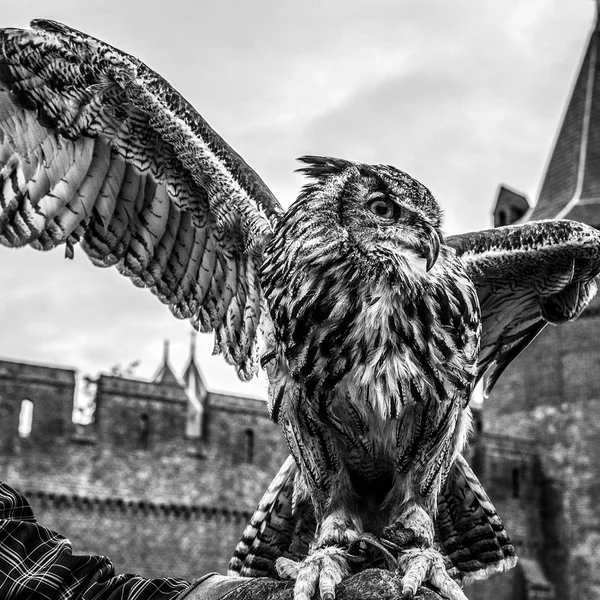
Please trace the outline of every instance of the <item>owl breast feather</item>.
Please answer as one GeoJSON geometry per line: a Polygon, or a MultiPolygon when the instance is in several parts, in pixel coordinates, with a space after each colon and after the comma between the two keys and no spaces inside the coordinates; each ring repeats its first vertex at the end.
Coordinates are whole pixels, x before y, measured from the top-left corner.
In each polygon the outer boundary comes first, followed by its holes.
{"type": "Polygon", "coordinates": [[[398,260],[385,272],[373,272],[368,260],[342,239],[328,236],[319,245],[313,232],[310,244],[297,244],[292,260],[269,260],[263,270],[265,290],[275,323],[277,341],[290,377],[305,388],[307,398],[315,398],[314,402],[332,401],[336,397],[348,397],[360,407],[375,411],[382,421],[397,417],[406,403],[440,401],[459,398],[470,393],[478,341],[478,307],[475,292],[450,250],[445,249],[435,267],[427,275],[407,261],[398,260]]]}

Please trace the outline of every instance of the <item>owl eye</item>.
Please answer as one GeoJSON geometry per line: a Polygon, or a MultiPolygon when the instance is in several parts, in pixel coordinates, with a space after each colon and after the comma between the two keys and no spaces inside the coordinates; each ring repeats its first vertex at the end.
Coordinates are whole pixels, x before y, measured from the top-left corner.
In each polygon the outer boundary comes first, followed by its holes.
{"type": "Polygon", "coordinates": [[[372,200],[366,203],[367,208],[375,215],[381,218],[386,219],[391,219],[395,217],[397,212],[397,207],[394,202],[387,198],[380,197],[372,200]]]}

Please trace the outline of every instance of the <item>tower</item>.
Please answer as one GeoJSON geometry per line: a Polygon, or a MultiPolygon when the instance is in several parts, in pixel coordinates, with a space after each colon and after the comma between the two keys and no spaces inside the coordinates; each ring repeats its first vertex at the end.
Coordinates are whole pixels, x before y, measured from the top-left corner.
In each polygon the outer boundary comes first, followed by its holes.
{"type": "Polygon", "coordinates": [[[584,222],[596,227],[600,226],[600,26],[597,18],[588,44],[555,144],[545,175],[537,202],[530,216],[530,220],[553,218],[565,218],[584,222]]]}
{"type": "Polygon", "coordinates": [[[153,383],[159,383],[165,385],[174,385],[179,386],[181,385],[178,379],[175,375],[170,365],[169,354],[170,345],[168,340],[165,340],[163,350],[163,360],[153,380],[153,383]]]}
{"type": "Polygon", "coordinates": [[[117,375],[102,375],[96,380],[95,409],[95,427],[100,440],[106,445],[121,450],[125,453],[135,450],[150,450],[163,451],[165,445],[178,443],[185,429],[187,398],[182,384],[174,374],[169,361],[169,343],[165,340],[162,361],[153,381],[149,382],[117,375]]]}
{"type": "Polygon", "coordinates": [[[72,420],[76,380],[76,373],[73,369],[21,363],[10,361],[0,360],[0,452],[4,455],[14,451],[20,438],[26,438],[33,442],[46,443],[50,449],[60,442],[67,441],[74,431],[72,420]],[[28,423],[25,431],[21,426],[22,417],[26,411],[28,423]]]}
{"type": "Polygon", "coordinates": [[[183,380],[188,401],[187,406],[186,434],[187,438],[202,440],[205,436],[206,407],[208,398],[208,393],[203,381],[195,359],[196,351],[196,331],[192,331],[190,342],[190,355],[188,363],[183,375],[183,380]]]}
{"type": "Polygon", "coordinates": [[[504,185],[500,185],[497,196],[497,198],[493,212],[493,223],[495,227],[503,226],[512,224],[520,220],[526,215],[530,208],[529,202],[526,196],[504,185]]]}
{"type": "MultiPolygon", "coordinates": [[[[558,327],[547,327],[501,377],[484,405],[484,428],[493,435],[526,439],[536,447],[540,462],[541,505],[536,515],[523,515],[523,520],[534,518],[541,522],[540,551],[543,569],[554,585],[557,598],[593,598],[600,587],[600,519],[593,507],[600,491],[600,448],[597,442],[600,431],[600,379],[597,372],[600,361],[600,302],[597,298],[577,321],[558,327]]],[[[563,218],[581,221],[600,228],[600,29],[597,18],[589,38],[555,141],[535,206],[524,215],[524,220],[563,218]]],[[[488,489],[493,501],[499,490],[488,489]]],[[[519,515],[513,510],[509,518],[519,515]]]]}

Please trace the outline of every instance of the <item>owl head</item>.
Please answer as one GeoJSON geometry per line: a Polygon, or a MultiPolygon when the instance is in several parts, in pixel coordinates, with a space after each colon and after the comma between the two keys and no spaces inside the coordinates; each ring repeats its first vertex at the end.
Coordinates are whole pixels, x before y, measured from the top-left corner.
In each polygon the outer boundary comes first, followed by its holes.
{"type": "Polygon", "coordinates": [[[321,213],[321,218],[329,221],[347,236],[348,242],[371,265],[388,265],[392,264],[429,271],[436,263],[442,242],[441,225],[442,212],[432,194],[424,185],[400,170],[387,165],[370,165],[329,157],[305,156],[298,159],[307,165],[299,170],[311,179],[300,195],[299,202],[313,214],[321,213]]]}

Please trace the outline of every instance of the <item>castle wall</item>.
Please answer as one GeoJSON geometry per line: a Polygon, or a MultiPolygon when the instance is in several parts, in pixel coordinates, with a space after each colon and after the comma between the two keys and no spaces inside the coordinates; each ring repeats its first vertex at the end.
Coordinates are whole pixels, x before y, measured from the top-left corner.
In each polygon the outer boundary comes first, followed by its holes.
{"type": "Polygon", "coordinates": [[[178,576],[191,580],[208,571],[225,571],[228,561],[255,506],[288,453],[280,429],[269,420],[265,402],[219,394],[209,395],[203,441],[185,437],[186,399],[182,388],[104,376],[98,381],[96,397],[97,410],[94,424],[75,432],[71,418],[75,372],[9,363],[0,376],[0,411],[10,418],[0,420],[3,440],[11,439],[11,452],[0,452],[0,478],[27,495],[40,522],[72,540],[75,552],[109,555],[120,572],[133,572],[148,576],[178,576]],[[31,398],[35,402],[33,430],[27,438],[18,437],[18,414],[22,397],[31,398]],[[140,436],[140,417],[146,413],[150,432],[144,442],[140,436]]]}
{"type": "Polygon", "coordinates": [[[49,441],[59,436],[68,435],[72,430],[72,415],[75,386],[75,370],[38,365],[32,365],[0,360],[0,450],[2,454],[11,453],[18,438],[19,415],[22,401],[28,398],[33,404],[32,434],[38,439],[49,441]]]}
{"type": "Polygon", "coordinates": [[[598,375],[600,348],[597,337],[600,330],[600,300],[596,298],[579,320],[557,327],[547,327],[500,379],[485,403],[485,429],[503,435],[526,436],[536,444],[541,460],[541,466],[553,491],[546,494],[545,521],[555,525],[546,527],[547,572],[557,587],[557,598],[597,598],[600,594],[600,519],[595,503],[600,493],[600,379],[598,375]]]}
{"type": "Polygon", "coordinates": [[[600,397],[600,379],[597,375],[600,362],[600,346],[597,335],[600,330],[600,298],[596,297],[578,320],[556,327],[548,325],[528,348],[523,351],[517,360],[507,368],[498,381],[485,405],[484,418],[486,431],[512,436],[538,439],[537,419],[531,417],[544,411],[544,407],[560,408],[562,404],[584,401],[594,401],[600,397]]]}
{"type": "Polygon", "coordinates": [[[543,550],[541,511],[541,475],[539,462],[533,445],[524,440],[487,434],[483,434],[478,441],[473,462],[473,467],[499,514],[509,534],[519,556],[536,560],[541,559],[543,550]]]}
{"type": "MultiPolygon", "coordinates": [[[[507,573],[497,574],[486,580],[473,582],[466,587],[469,600],[527,599],[528,587],[531,583],[531,569],[523,570],[523,564],[531,564],[537,572],[546,564],[547,540],[544,534],[545,529],[544,494],[545,490],[541,468],[535,445],[527,440],[491,434],[485,432],[475,437],[471,445],[469,460],[474,471],[483,485],[499,515],[511,539],[520,562],[518,566],[507,573]]],[[[547,580],[539,573],[543,594],[548,594],[551,589],[547,580]]]]}
{"type": "Polygon", "coordinates": [[[243,465],[246,461],[249,450],[248,446],[252,445],[253,464],[259,468],[275,474],[289,453],[280,428],[269,420],[264,400],[244,399],[218,394],[209,394],[209,409],[206,424],[206,451],[208,460],[214,460],[219,456],[227,456],[232,466],[243,465]]]}
{"type": "MultiPolygon", "coordinates": [[[[74,432],[71,417],[75,372],[9,363],[0,374],[0,410],[12,417],[0,424],[11,443],[11,451],[0,454],[0,477],[28,495],[40,522],[71,538],[76,553],[104,554],[112,558],[119,572],[135,572],[148,576],[180,576],[190,580],[209,570],[225,571],[229,557],[254,507],[288,452],[279,428],[270,421],[263,401],[221,394],[208,394],[202,440],[186,438],[187,399],[182,387],[103,376],[97,382],[95,422],[84,431],[74,432]],[[21,398],[35,396],[34,430],[23,440],[16,435],[21,398]]],[[[532,374],[526,370],[506,375],[521,384],[526,392],[513,397],[509,386],[493,408],[493,419],[485,412],[484,428],[491,431],[490,420],[500,427],[499,435],[485,433],[473,444],[472,463],[499,512],[521,557],[539,562],[553,534],[558,547],[565,541],[546,525],[561,510],[555,506],[544,514],[540,469],[535,446],[506,436],[527,431],[539,400],[532,374]]],[[[497,600],[499,587],[522,590],[522,574],[512,573],[472,589],[475,600],[497,600]]],[[[550,338],[543,353],[556,380],[556,365],[547,355],[556,342],[550,338]]],[[[574,351],[579,352],[576,333],[571,336],[574,351]]],[[[563,406],[552,396],[552,408],[563,406]]]]}
{"type": "Polygon", "coordinates": [[[160,444],[181,437],[185,431],[187,398],[183,389],[178,387],[116,377],[102,376],[97,380],[95,423],[99,439],[110,445],[129,448],[144,447],[151,443],[160,444]]]}
{"type": "Polygon", "coordinates": [[[39,521],[46,526],[67,536],[77,554],[108,555],[118,573],[134,573],[149,577],[178,577],[191,581],[208,572],[224,572],[232,551],[232,543],[237,541],[250,516],[248,511],[235,511],[209,506],[196,506],[115,500],[100,500],[66,494],[35,493],[25,490],[39,521]]]}

